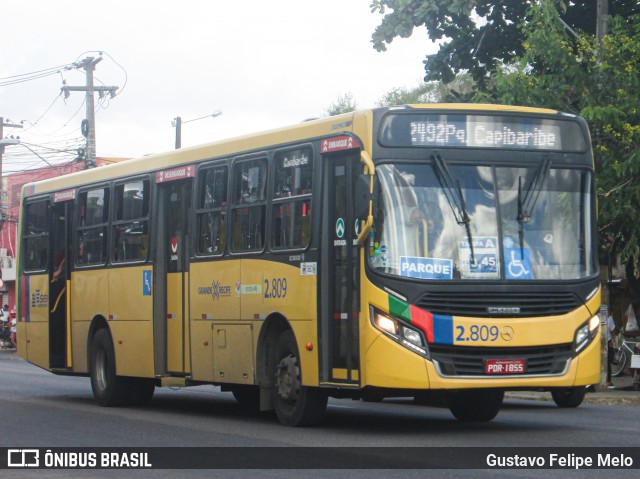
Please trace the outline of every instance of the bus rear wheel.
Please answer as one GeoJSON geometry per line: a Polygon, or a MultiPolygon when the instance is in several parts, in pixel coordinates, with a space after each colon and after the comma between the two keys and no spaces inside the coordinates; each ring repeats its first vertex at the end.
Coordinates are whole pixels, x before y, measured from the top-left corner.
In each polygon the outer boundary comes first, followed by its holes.
{"type": "Polygon", "coordinates": [[[288,330],[281,333],[277,342],[271,375],[272,380],[271,391],[272,403],[277,416],[281,423],[288,426],[307,426],[317,424],[322,420],[327,404],[327,395],[319,389],[302,385],[300,367],[299,354],[294,335],[288,330]]]}
{"type": "Polygon", "coordinates": [[[458,420],[466,422],[486,422],[490,421],[496,417],[502,405],[505,391],[497,389],[474,389],[470,390],[447,391],[446,396],[446,401],[449,408],[452,413],[458,420]]]}
{"type": "Polygon", "coordinates": [[[97,403],[102,406],[109,407],[123,406],[127,404],[131,396],[131,389],[127,379],[116,375],[115,354],[111,335],[107,329],[99,329],[95,334],[91,343],[90,362],[90,368],[91,384],[94,397],[97,403]]]}
{"type": "Polygon", "coordinates": [[[584,400],[586,392],[586,387],[582,386],[580,387],[576,387],[557,389],[551,391],[552,397],[557,406],[564,408],[574,408],[579,406],[584,400]]]}

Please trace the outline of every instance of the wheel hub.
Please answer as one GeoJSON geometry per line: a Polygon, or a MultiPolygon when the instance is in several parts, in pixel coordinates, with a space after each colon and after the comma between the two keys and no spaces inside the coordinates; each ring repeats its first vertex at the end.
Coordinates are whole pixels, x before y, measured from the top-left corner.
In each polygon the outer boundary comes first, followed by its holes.
{"type": "Polygon", "coordinates": [[[283,399],[294,403],[298,398],[300,386],[299,378],[299,368],[297,364],[297,360],[294,355],[289,355],[281,360],[276,367],[276,387],[278,395],[283,399]]]}

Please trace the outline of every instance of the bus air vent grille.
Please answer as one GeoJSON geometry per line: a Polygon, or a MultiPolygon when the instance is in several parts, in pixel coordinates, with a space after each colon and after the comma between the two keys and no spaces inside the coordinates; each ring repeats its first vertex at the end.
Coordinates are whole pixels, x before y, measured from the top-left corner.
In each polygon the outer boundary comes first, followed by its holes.
{"type": "Polygon", "coordinates": [[[425,294],[415,303],[418,307],[436,314],[472,317],[528,317],[561,315],[566,314],[578,308],[582,303],[574,293],[568,293],[546,292],[542,293],[534,292],[523,293],[485,292],[469,292],[461,293],[439,292],[425,294]]]}

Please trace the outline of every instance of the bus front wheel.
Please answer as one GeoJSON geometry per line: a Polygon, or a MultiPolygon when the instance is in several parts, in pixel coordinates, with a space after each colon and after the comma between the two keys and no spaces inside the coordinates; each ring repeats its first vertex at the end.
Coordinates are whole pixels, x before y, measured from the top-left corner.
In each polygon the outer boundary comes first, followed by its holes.
{"type": "Polygon", "coordinates": [[[499,411],[502,405],[505,391],[497,389],[474,389],[472,390],[466,390],[448,391],[446,394],[446,401],[449,408],[452,413],[458,420],[466,422],[488,422],[495,418],[499,411]]]}
{"type": "Polygon", "coordinates": [[[99,329],[95,334],[91,343],[90,362],[90,368],[91,384],[94,397],[97,403],[102,406],[111,407],[123,406],[127,404],[131,396],[131,389],[127,379],[116,375],[115,354],[113,344],[110,333],[107,329],[99,329]]]}
{"type": "Polygon", "coordinates": [[[578,407],[584,400],[586,393],[586,389],[585,385],[580,387],[576,387],[557,389],[551,391],[552,397],[557,406],[564,408],[571,408],[578,407]]]}
{"type": "Polygon", "coordinates": [[[299,355],[294,335],[289,329],[280,334],[277,342],[271,375],[272,382],[271,389],[271,396],[273,407],[280,422],[288,426],[307,426],[317,424],[322,420],[327,404],[327,395],[318,388],[302,386],[299,355]]]}

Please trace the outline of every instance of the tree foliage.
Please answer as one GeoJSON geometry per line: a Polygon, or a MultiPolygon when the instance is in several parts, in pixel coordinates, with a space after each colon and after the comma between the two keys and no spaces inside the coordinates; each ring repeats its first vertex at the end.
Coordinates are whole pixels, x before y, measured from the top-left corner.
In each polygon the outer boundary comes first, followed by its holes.
{"type": "Polygon", "coordinates": [[[623,262],[640,255],[640,137],[640,14],[629,17],[614,17],[609,20],[610,32],[599,46],[593,36],[583,32],[574,37],[560,20],[562,4],[552,0],[546,0],[532,7],[529,13],[531,20],[523,27],[524,53],[518,64],[500,67],[495,76],[495,88],[483,99],[502,103],[548,107],[580,114],[589,122],[596,161],[599,204],[599,227],[602,233],[612,234],[618,241],[618,251],[623,262]]]}
{"type": "Polygon", "coordinates": [[[413,88],[395,88],[385,93],[378,102],[378,106],[391,106],[416,103],[432,103],[455,102],[462,102],[469,99],[473,92],[474,83],[469,74],[465,73],[457,76],[455,80],[448,84],[434,81],[422,83],[413,88]]]}
{"type": "Polygon", "coordinates": [[[348,113],[356,110],[358,107],[357,103],[352,93],[348,92],[338,96],[337,100],[333,102],[330,106],[325,109],[325,116],[331,116],[338,115],[344,113],[348,113]]]}
{"type": "MultiPolygon", "coordinates": [[[[529,10],[540,2],[536,0],[507,1],[503,0],[372,0],[371,11],[385,15],[372,36],[373,47],[381,52],[397,37],[406,38],[412,35],[415,27],[426,26],[428,38],[440,44],[438,53],[427,55],[424,61],[426,74],[425,81],[439,80],[446,83],[452,81],[459,72],[469,71],[481,90],[486,89],[488,76],[501,64],[508,64],[525,53],[524,36],[521,26],[529,22],[529,10]]],[[[596,0],[560,0],[563,6],[561,19],[573,29],[594,35],[596,27],[596,0]]],[[[638,0],[618,0],[610,3],[609,11],[611,15],[629,16],[640,11],[638,0]]]]}

